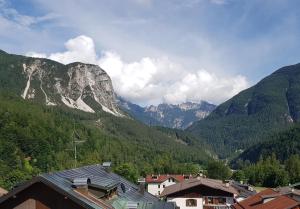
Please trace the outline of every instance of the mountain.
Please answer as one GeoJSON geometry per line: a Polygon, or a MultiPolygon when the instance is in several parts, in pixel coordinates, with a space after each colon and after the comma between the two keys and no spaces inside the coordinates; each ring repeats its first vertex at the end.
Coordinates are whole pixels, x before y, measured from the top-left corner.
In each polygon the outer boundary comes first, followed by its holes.
{"type": "Polygon", "coordinates": [[[152,105],[147,107],[142,107],[138,105],[132,103],[122,98],[118,98],[118,103],[121,109],[126,112],[134,118],[148,125],[161,126],[165,127],[183,129],[189,126],[194,122],[202,119],[206,117],[215,107],[215,105],[209,103],[204,101],[197,103],[188,102],[176,105],[170,104],[160,104],[157,106],[152,105]]]}
{"type": "Polygon", "coordinates": [[[15,184],[39,173],[75,167],[74,152],[74,140],[82,141],[77,146],[77,166],[98,163],[105,161],[113,161],[113,170],[119,166],[129,166],[131,170],[136,176],[148,173],[192,173],[198,171],[197,165],[203,165],[212,158],[208,148],[202,142],[183,132],[171,129],[167,131],[154,127],[150,127],[140,122],[127,117],[119,117],[122,113],[115,103],[113,90],[108,75],[97,66],[78,63],[65,65],[46,59],[38,59],[15,55],[11,55],[1,51],[0,56],[0,187],[8,188],[15,184]]]}
{"type": "Polygon", "coordinates": [[[267,138],[265,141],[252,146],[239,155],[235,160],[234,158],[233,164],[236,164],[240,160],[244,161],[248,160],[252,163],[258,162],[261,157],[265,158],[272,155],[274,153],[281,162],[285,162],[291,155],[298,154],[299,156],[300,150],[300,127],[298,124],[293,127],[285,131],[279,132],[281,133],[274,134],[267,138]]]}
{"type": "Polygon", "coordinates": [[[217,107],[207,118],[195,123],[186,130],[196,137],[200,137],[206,140],[221,157],[227,157],[243,150],[266,139],[270,134],[285,130],[295,123],[299,122],[300,116],[300,64],[298,64],[284,67],[276,71],[262,80],[252,87],[241,92],[232,98],[217,107]]]}
{"type": "Polygon", "coordinates": [[[2,51],[0,54],[0,88],[15,92],[24,99],[34,101],[45,104],[48,106],[60,106],[62,105],[92,113],[103,110],[117,116],[122,116],[122,114],[117,107],[114,92],[110,78],[105,71],[98,66],[89,64],[78,63],[73,63],[66,65],[50,60],[13,55],[8,54],[2,51]]]}

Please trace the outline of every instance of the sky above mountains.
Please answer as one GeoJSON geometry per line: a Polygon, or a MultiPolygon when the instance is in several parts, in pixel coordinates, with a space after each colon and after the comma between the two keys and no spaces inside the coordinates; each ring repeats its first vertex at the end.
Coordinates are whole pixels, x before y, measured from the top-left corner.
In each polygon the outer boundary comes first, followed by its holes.
{"type": "Polygon", "coordinates": [[[34,56],[45,57],[65,63],[76,61],[88,62],[98,64],[111,76],[116,92],[131,101],[142,105],[155,104],[163,102],[175,103],[204,100],[218,104],[258,81],[281,66],[300,62],[300,13],[299,8],[300,4],[299,0],[140,0],[53,0],[49,1],[39,0],[0,0],[0,47],[7,52],[34,56]]]}

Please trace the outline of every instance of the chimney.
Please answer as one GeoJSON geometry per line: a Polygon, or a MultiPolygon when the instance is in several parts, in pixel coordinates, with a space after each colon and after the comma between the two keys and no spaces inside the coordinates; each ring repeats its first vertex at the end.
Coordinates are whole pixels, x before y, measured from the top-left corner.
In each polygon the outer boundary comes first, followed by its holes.
{"type": "Polygon", "coordinates": [[[145,192],[145,178],[140,178],[138,179],[139,187],[139,193],[144,194],[145,192]]]}
{"type": "Polygon", "coordinates": [[[83,194],[87,194],[88,190],[88,185],[91,184],[91,180],[88,178],[76,178],[72,179],[72,187],[76,189],[79,192],[83,194]]]}
{"type": "Polygon", "coordinates": [[[103,162],[102,165],[104,169],[108,172],[112,171],[111,170],[111,166],[112,162],[103,162]]]}

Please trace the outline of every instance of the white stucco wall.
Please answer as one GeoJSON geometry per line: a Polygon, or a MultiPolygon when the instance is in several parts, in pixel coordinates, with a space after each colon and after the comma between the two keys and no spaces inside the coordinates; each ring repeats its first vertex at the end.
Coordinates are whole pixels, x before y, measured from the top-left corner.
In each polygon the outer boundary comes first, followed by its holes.
{"type": "Polygon", "coordinates": [[[169,179],[171,179],[169,183],[169,180],[168,179],[165,181],[161,183],[148,183],[147,187],[147,191],[152,194],[158,196],[159,194],[160,191],[160,195],[162,193],[164,189],[164,184],[165,186],[166,187],[172,185],[178,182],[174,181],[176,182],[172,182],[172,178],[169,179]],[[158,185],[160,185],[160,188],[158,188],[158,185]]]}
{"type": "Polygon", "coordinates": [[[177,198],[167,198],[167,201],[170,202],[175,202],[178,207],[180,207],[180,209],[203,209],[203,199],[201,198],[184,198],[181,197],[177,198]],[[197,201],[197,206],[195,207],[188,206],[187,208],[186,204],[186,200],[189,199],[196,199],[197,201]]]}

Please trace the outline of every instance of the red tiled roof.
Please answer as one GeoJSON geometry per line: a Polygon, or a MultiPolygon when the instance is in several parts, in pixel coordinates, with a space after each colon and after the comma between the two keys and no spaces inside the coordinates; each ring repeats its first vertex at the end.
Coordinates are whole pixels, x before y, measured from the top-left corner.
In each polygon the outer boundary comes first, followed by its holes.
{"type": "Polygon", "coordinates": [[[277,192],[272,189],[267,189],[259,193],[240,202],[233,205],[232,208],[237,209],[290,209],[300,205],[300,203],[293,199],[287,196],[281,194],[277,192]],[[263,203],[264,198],[273,198],[271,197],[275,198],[263,203]]]}
{"type": "Polygon", "coordinates": [[[187,175],[147,175],[145,181],[146,179],[146,183],[161,183],[165,181],[170,178],[172,178],[176,180],[177,182],[181,182],[185,180],[184,177],[185,176],[189,176],[190,178],[193,176],[187,175]],[[158,178],[153,178],[153,176],[155,176],[158,178]]]}

